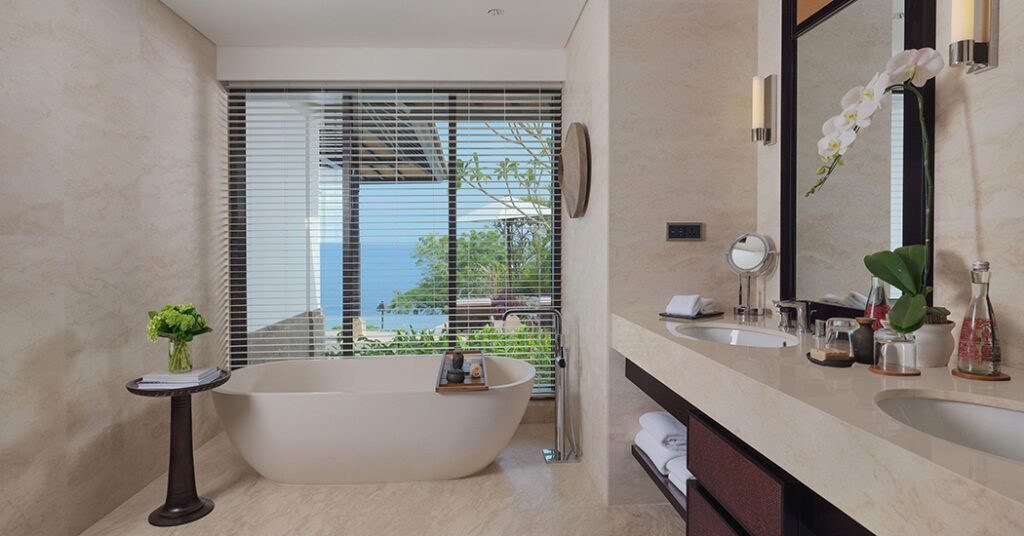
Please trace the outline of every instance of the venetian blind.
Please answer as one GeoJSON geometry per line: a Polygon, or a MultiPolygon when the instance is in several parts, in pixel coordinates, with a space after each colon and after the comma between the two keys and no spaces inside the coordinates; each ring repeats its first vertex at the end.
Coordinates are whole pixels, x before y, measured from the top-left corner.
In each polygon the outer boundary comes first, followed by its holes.
{"type": "Polygon", "coordinates": [[[545,315],[522,315],[502,323],[501,314],[511,306],[560,308],[560,210],[555,168],[560,132],[560,90],[556,87],[508,87],[492,88],[327,88],[233,87],[229,89],[229,326],[227,342],[233,367],[279,360],[438,354],[456,345],[494,355],[530,360],[538,369],[535,392],[550,392],[553,387],[552,319],[545,315]]]}

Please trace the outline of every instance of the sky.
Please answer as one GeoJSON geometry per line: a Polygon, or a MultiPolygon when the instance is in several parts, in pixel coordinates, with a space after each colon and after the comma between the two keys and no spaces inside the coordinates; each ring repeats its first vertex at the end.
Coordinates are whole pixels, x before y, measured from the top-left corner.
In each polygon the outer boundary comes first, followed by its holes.
{"type": "MultiPolygon", "coordinates": [[[[447,233],[448,207],[447,182],[394,184],[378,183],[361,185],[360,216],[360,238],[362,243],[390,244],[394,243],[415,244],[419,237],[435,233],[447,233]]],[[[483,134],[488,128],[484,123],[461,123],[458,130],[474,133],[459,135],[456,154],[458,159],[467,160],[478,154],[484,171],[490,169],[507,156],[521,163],[529,162],[529,154],[524,148],[508,145],[501,147],[485,148],[492,138],[483,134]]],[[[331,224],[341,218],[341,169],[336,172],[322,171],[328,176],[321,185],[321,203],[324,228],[324,242],[341,241],[340,224],[331,224]]],[[[491,198],[476,189],[463,186],[458,193],[459,218],[493,202],[491,198]]],[[[518,198],[528,195],[527,189],[496,182],[487,192],[500,199],[510,196],[518,198]]],[[[485,228],[488,223],[459,221],[459,231],[485,228]]],[[[447,123],[437,123],[442,144],[447,145],[447,123]]]]}

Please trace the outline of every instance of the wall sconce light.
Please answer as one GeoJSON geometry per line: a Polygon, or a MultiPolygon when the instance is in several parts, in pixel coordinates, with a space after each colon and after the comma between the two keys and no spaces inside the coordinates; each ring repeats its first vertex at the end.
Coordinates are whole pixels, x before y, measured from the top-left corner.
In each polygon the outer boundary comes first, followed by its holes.
{"type": "Polygon", "coordinates": [[[951,21],[951,42],[949,46],[949,66],[967,65],[967,74],[982,72],[997,67],[998,6],[998,0],[952,0],[951,21]]]}
{"type": "Polygon", "coordinates": [[[761,142],[766,146],[775,144],[776,140],[775,127],[775,98],[776,78],[775,74],[764,77],[754,76],[752,83],[752,142],[761,142]]]}

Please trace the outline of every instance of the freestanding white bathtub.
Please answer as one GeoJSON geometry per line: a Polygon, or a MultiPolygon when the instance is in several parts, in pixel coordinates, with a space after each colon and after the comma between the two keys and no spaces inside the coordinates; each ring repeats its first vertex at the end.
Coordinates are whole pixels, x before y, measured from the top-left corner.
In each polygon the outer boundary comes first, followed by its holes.
{"type": "Polygon", "coordinates": [[[441,357],[395,357],[387,358],[285,361],[251,366],[233,371],[230,381],[213,392],[215,407],[231,440],[251,467],[270,480],[301,484],[329,484],[387,482],[460,478],[476,472],[490,464],[510,441],[524,413],[531,394],[535,370],[528,362],[507,358],[487,357],[489,391],[439,394],[434,389],[441,357]]]}

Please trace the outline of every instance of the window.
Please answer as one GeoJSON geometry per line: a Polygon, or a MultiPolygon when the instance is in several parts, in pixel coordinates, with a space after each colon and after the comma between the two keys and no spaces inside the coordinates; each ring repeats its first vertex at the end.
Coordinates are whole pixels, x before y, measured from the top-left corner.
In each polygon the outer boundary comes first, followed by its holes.
{"type": "Polygon", "coordinates": [[[502,323],[502,312],[516,306],[560,307],[560,198],[554,176],[560,125],[560,90],[556,88],[445,89],[375,88],[309,90],[248,87],[229,90],[229,261],[230,325],[228,343],[232,367],[284,359],[367,357],[439,353],[455,344],[497,355],[530,360],[538,369],[535,393],[553,390],[551,318],[524,315],[502,323]]]}

